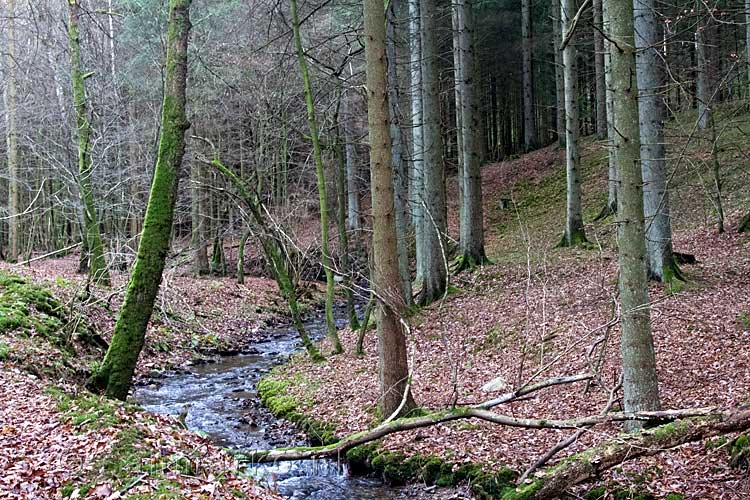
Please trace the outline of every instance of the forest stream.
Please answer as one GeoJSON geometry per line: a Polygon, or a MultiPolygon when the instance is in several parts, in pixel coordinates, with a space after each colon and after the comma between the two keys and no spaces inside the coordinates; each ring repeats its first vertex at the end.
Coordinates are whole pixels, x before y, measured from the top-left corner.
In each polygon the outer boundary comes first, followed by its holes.
{"type": "MultiPolygon", "coordinates": [[[[136,399],[146,409],[156,413],[178,415],[189,404],[186,422],[189,429],[204,432],[217,445],[236,450],[263,449],[307,444],[299,432],[288,422],[275,417],[261,405],[256,389],[259,379],[275,366],[284,362],[289,355],[301,348],[297,331],[292,325],[269,330],[264,341],[253,344],[244,353],[221,357],[216,362],[193,366],[183,372],[174,372],[161,378],[148,380],[136,390],[136,399]]],[[[254,475],[284,496],[293,499],[386,499],[403,498],[405,492],[385,485],[382,481],[371,478],[349,476],[345,465],[331,460],[284,462],[275,464],[252,466],[254,475]]],[[[325,321],[322,314],[306,320],[305,325],[312,338],[319,339],[325,335],[325,321]]],[[[345,324],[345,311],[337,307],[336,316],[339,328],[345,324]]]]}

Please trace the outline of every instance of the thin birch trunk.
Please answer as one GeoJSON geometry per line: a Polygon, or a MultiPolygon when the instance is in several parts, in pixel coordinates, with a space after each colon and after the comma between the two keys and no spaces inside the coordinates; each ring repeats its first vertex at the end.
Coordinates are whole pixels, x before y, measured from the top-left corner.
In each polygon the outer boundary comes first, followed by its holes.
{"type": "Polygon", "coordinates": [[[409,199],[415,238],[416,272],[416,282],[420,287],[424,277],[423,239],[424,235],[423,226],[424,211],[423,207],[424,181],[424,130],[422,88],[422,52],[421,29],[420,0],[408,0],[409,14],[409,73],[411,116],[411,137],[412,157],[409,188],[409,199]]]}
{"type": "Polygon", "coordinates": [[[5,259],[11,262],[15,262],[19,256],[20,244],[19,185],[17,112],[17,83],[16,34],[15,24],[16,10],[16,0],[8,0],[7,5],[8,22],[7,41],[6,72],[7,77],[4,95],[6,114],[5,118],[6,124],[6,137],[8,173],[8,246],[5,259]]]}

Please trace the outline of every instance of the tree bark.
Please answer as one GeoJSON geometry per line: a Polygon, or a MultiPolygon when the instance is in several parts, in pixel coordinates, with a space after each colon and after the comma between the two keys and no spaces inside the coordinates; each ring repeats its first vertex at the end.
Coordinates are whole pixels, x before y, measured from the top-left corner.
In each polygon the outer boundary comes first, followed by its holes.
{"type": "MultiPolygon", "coordinates": [[[[571,36],[563,50],[566,132],[566,176],[567,180],[566,225],[565,230],[560,246],[573,246],[586,242],[581,203],[581,192],[579,174],[580,155],[578,142],[579,136],[579,120],[576,59],[577,51],[575,44],[575,36],[571,36]]],[[[561,24],[563,36],[567,37],[572,25],[572,19],[576,12],[575,0],[562,0],[561,7],[561,24]]]]}
{"type": "Polygon", "coordinates": [[[560,17],[561,9],[560,0],[552,0],[553,49],[555,69],[555,86],[556,108],[556,132],[559,147],[565,147],[566,130],[565,125],[565,100],[564,77],[564,68],[560,46],[562,41],[561,32],[561,21],[560,17]]]}
{"type": "Polygon", "coordinates": [[[422,53],[421,30],[420,0],[408,0],[409,18],[409,69],[411,118],[411,145],[412,149],[409,194],[410,207],[415,238],[416,284],[421,285],[423,278],[424,259],[423,254],[423,225],[424,211],[423,207],[424,185],[424,130],[422,88],[422,53]]]}
{"type": "Polygon", "coordinates": [[[474,73],[475,64],[473,11],[471,0],[454,0],[454,8],[457,12],[459,48],[455,49],[459,54],[458,81],[459,91],[457,102],[460,106],[460,111],[462,126],[457,132],[462,139],[461,162],[463,166],[459,180],[463,188],[462,207],[460,221],[460,252],[461,268],[471,268],[485,262],[481,176],[481,172],[478,142],[480,114],[478,108],[476,79],[474,73]]]}
{"type": "Polygon", "coordinates": [[[708,128],[709,121],[711,93],[710,84],[708,63],[706,51],[705,32],[708,27],[708,22],[700,21],[697,26],[694,35],[694,39],[696,59],[696,84],[697,118],[698,128],[702,130],[708,128]]]}
{"type": "Polygon", "coordinates": [[[672,236],[666,173],[666,154],[664,136],[664,121],[666,117],[666,109],[663,96],[665,72],[661,55],[658,51],[663,38],[662,22],[657,15],[657,6],[655,0],[633,0],[636,51],[636,68],[638,88],[638,104],[641,148],[640,155],[643,181],[644,212],[646,224],[646,245],[649,275],[659,281],[670,281],[680,274],[672,257],[672,236]]]}
{"type": "Polygon", "coordinates": [[[364,0],[364,20],[369,134],[372,208],[373,218],[373,251],[374,255],[373,280],[378,303],[377,325],[379,360],[379,377],[381,389],[380,405],[384,416],[390,415],[398,409],[405,394],[408,399],[402,411],[409,411],[415,406],[408,391],[408,370],[405,335],[400,320],[405,304],[401,291],[398,263],[394,207],[393,173],[389,124],[388,89],[384,6],[382,0],[364,0]]]}
{"type": "MultiPolygon", "coordinates": [[[[608,188],[607,205],[603,212],[608,215],[617,213],[617,189],[618,183],[617,179],[616,156],[615,140],[614,117],[614,94],[610,91],[611,85],[611,53],[612,47],[610,41],[605,38],[603,42],[604,50],[604,68],[606,113],[608,165],[608,188]]],[[[609,29],[609,22],[608,5],[606,1],[602,1],[602,29],[606,34],[609,29]]]]}
{"type": "Polygon", "coordinates": [[[524,121],[524,150],[529,151],[536,149],[538,144],[535,118],[534,99],[532,57],[532,50],[531,46],[532,36],[531,7],[531,0],[521,0],[522,60],[523,111],[524,121]]]}
{"type": "Polygon", "coordinates": [[[190,171],[191,216],[191,247],[193,254],[193,271],[194,275],[199,276],[208,274],[209,270],[208,258],[203,228],[204,224],[203,203],[203,190],[201,187],[202,178],[201,173],[202,170],[198,162],[192,161],[190,171]]]}
{"type": "Polygon", "coordinates": [[[166,53],[164,94],[158,154],[138,252],[134,267],[114,330],[113,338],[100,368],[92,377],[90,384],[93,388],[106,391],[107,396],[123,400],[127,397],[138,358],[144,344],[148,324],[158,292],[167,255],[169,251],[175,203],[185,145],[184,135],[189,126],[186,114],[187,58],[189,33],[191,26],[189,15],[191,0],[170,0],[166,53]]]}
{"type": "Polygon", "coordinates": [[[313,156],[316,168],[316,175],[319,198],[321,233],[321,260],[326,278],[326,297],[325,310],[327,335],[332,346],[332,351],[335,355],[344,351],[340,341],[333,316],[334,286],[334,279],[329,246],[328,209],[325,174],[316,116],[311,83],[305,55],[302,44],[297,4],[297,0],[290,0],[295,46],[304,86],[307,117],[313,149],[313,156]]]}
{"type": "Polygon", "coordinates": [[[398,260],[402,291],[407,305],[411,305],[412,297],[410,263],[407,238],[409,221],[407,176],[406,165],[403,158],[403,139],[399,106],[400,100],[399,82],[397,68],[397,51],[396,28],[397,16],[396,7],[400,2],[390,1],[387,14],[387,43],[386,47],[388,82],[389,114],[390,126],[392,163],[394,172],[394,199],[398,260]]]}
{"type": "Polygon", "coordinates": [[[422,102],[424,162],[423,185],[422,243],[422,262],[417,261],[418,275],[422,276],[421,304],[427,304],[441,297],[446,287],[447,272],[444,260],[444,237],[447,225],[446,216],[445,180],[442,137],[440,122],[439,74],[436,41],[436,17],[438,13],[434,0],[420,0],[421,23],[422,73],[422,102]]]}
{"type": "Polygon", "coordinates": [[[347,228],[352,231],[358,231],[360,228],[359,180],[359,170],[358,168],[354,134],[352,130],[352,117],[349,100],[351,99],[348,93],[342,99],[341,113],[343,118],[342,125],[346,166],[347,202],[347,228]]]}
{"type": "Polygon", "coordinates": [[[604,62],[604,38],[599,30],[604,29],[603,28],[602,5],[602,0],[593,0],[593,21],[598,30],[594,29],[594,48],[595,84],[596,106],[596,133],[597,139],[605,139],[607,136],[607,121],[606,88],[604,62]]]}
{"type": "Polygon", "coordinates": [[[89,120],[85,81],[90,75],[84,73],[81,56],[79,23],[80,7],[79,0],[68,0],[69,23],[68,28],[68,36],[70,56],[72,87],[78,139],[78,181],[83,211],[84,231],[87,242],[89,280],[98,285],[109,286],[110,280],[95,205],[92,183],[93,168],[91,162],[91,128],[89,120]]]}
{"type": "Polygon", "coordinates": [[[656,410],[660,407],[653,340],[651,332],[645,242],[642,175],[639,163],[640,151],[640,138],[638,108],[638,91],[636,75],[633,4],[632,0],[606,0],[609,18],[609,36],[612,40],[611,55],[611,91],[614,96],[614,110],[615,146],[617,150],[617,167],[619,180],[617,219],[620,275],[619,280],[621,308],[621,351],[623,375],[624,409],[628,412],[656,410]]]}
{"type": "Polygon", "coordinates": [[[16,34],[15,24],[16,10],[16,0],[8,0],[7,5],[8,24],[7,39],[7,55],[5,59],[6,67],[6,85],[4,91],[7,158],[8,170],[8,245],[5,256],[7,261],[14,262],[18,259],[20,250],[20,243],[19,184],[18,151],[17,110],[17,83],[16,34]]]}

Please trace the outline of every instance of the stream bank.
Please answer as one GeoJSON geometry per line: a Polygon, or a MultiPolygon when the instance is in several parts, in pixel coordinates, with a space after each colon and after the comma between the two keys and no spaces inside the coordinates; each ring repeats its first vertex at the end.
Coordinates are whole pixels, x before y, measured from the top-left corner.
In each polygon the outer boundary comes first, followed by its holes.
{"type": "MultiPolygon", "coordinates": [[[[170,373],[157,379],[144,379],[135,392],[136,400],[146,409],[155,413],[176,415],[185,414],[185,424],[189,429],[205,433],[213,443],[235,451],[304,445],[309,443],[308,435],[288,420],[277,416],[262,404],[257,388],[261,378],[300,349],[299,336],[293,326],[281,326],[266,330],[263,341],[256,342],[239,354],[219,357],[216,361],[192,366],[185,370],[170,373]]],[[[376,478],[352,475],[346,464],[330,460],[318,460],[249,466],[248,471],[273,490],[290,499],[368,499],[380,500],[404,498],[447,498],[448,491],[439,492],[432,488],[415,485],[395,488],[376,478]]],[[[306,426],[307,431],[319,442],[331,440],[334,436],[332,427],[322,424],[306,426]]],[[[316,316],[306,321],[305,326],[314,339],[322,339],[325,332],[325,319],[316,316]]],[[[343,310],[337,310],[337,322],[343,327],[345,315],[343,310]]],[[[454,498],[465,498],[451,491],[450,496],[454,498]]],[[[281,409],[277,400],[276,413],[281,409]]]]}

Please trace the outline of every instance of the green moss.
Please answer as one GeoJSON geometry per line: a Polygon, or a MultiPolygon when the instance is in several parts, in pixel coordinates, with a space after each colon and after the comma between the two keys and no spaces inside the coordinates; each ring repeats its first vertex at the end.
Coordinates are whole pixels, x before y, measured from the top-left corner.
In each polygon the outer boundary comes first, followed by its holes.
{"type": "Polygon", "coordinates": [[[684,500],[684,496],[682,494],[676,493],[670,493],[664,497],[664,500],[684,500]]]}
{"type": "Polygon", "coordinates": [[[731,453],[731,465],[734,467],[750,468],[750,438],[745,433],[736,438],[732,444],[731,453]]]}
{"type": "Polygon", "coordinates": [[[0,333],[6,333],[19,332],[25,335],[40,334],[58,346],[67,345],[61,333],[64,326],[68,321],[62,304],[55,298],[50,290],[30,283],[23,278],[0,271],[0,333]]]}
{"type": "Polygon", "coordinates": [[[328,445],[340,440],[335,433],[335,427],[329,424],[315,420],[300,411],[300,408],[304,406],[304,402],[297,399],[288,392],[287,388],[293,383],[289,380],[277,380],[273,372],[260,380],[257,387],[257,391],[262,403],[275,415],[286,419],[298,425],[308,436],[314,444],[328,445]]]}
{"type": "Polygon", "coordinates": [[[585,500],[602,500],[606,497],[607,491],[606,487],[601,485],[593,488],[587,492],[584,496],[585,500]]]}
{"type": "Polygon", "coordinates": [[[750,312],[744,312],[737,315],[737,321],[741,324],[743,328],[747,330],[750,329],[750,312]]]}
{"type": "Polygon", "coordinates": [[[5,361],[9,359],[11,353],[11,349],[9,345],[3,342],[0,342],[0,361],[5,361]]]}

